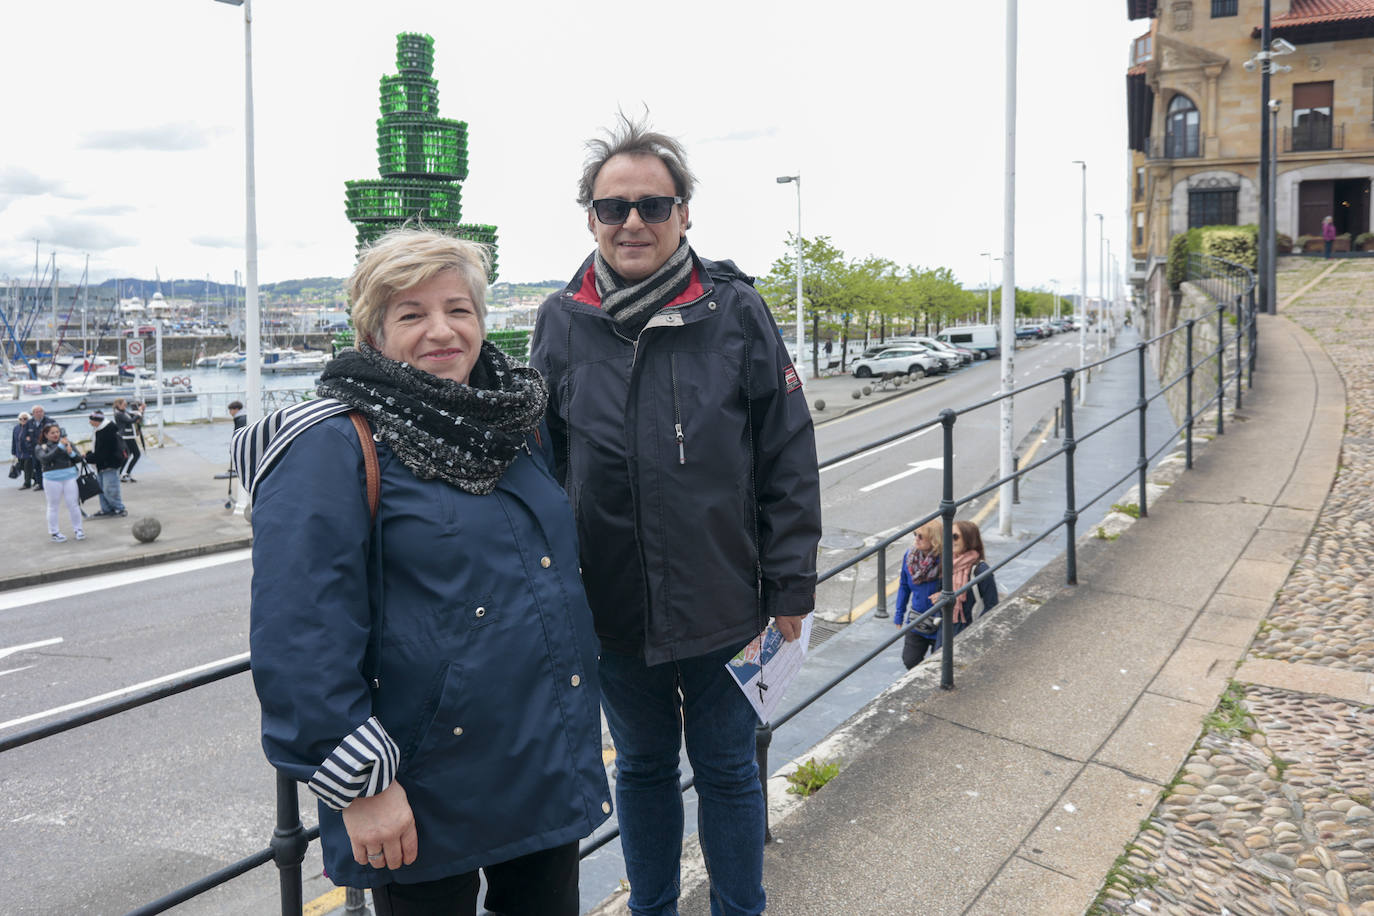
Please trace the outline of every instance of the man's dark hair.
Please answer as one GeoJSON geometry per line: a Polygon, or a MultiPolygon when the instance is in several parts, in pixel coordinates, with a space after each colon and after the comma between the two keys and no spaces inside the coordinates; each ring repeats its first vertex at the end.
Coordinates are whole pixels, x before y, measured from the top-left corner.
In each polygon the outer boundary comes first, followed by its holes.
{"type": "Polygon", "coordinates": [[[604,130],[605,138],[594,138],[586,142],[588,154],[579,183],[577,202],[583,209],[590,207],[596,179],[603,165],[616,155],[656,156],[664,163],[674,183],[676,196],[681,197],[684,203],[690,202],[697,178],[688,167],[684,147],[674,138],[659,132],[649,130],[646,121],[634,121],[622,112],[617,112],[618,123],[612,128],[604,130]]]}
{"type": "Polygon", "coordinates": [[[241,401],[235,400],[227,403],[227,410],[242,410],[244,406],[241,401]]]}

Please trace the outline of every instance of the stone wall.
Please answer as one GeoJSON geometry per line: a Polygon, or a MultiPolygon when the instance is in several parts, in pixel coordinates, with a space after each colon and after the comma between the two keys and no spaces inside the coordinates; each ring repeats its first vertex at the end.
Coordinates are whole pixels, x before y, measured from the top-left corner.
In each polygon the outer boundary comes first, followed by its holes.
{"type": "MultiPolygon", "coordinates": [[[[166,369],[191,367],[198,355],[209,355],[233,349],[239,344],[236,338],[226,336],[166,335],[163,339],[163,364],[166,369]]],[[[328,351],[332,349],[333,333],[296,335],[291,338],[291,345],[299,349],[303,347],[328,351]]],[[[51,339],[23,341],[25,353],[46,352],[51,348],[51,339]]],[[[116,340],[106,339],[93,349],[102,355],[114,356],[116,352],[116,340]]],[[[147,335],[144,339],[148,350],[145,365],[150,369],[154,364],[152,349],[154,338],[147,335]]],[[[121,338],[118,342],[118,354],[123,358],[125,341],[121,338]]],[[[68,340],[72,347],[79,348],[80,341],[68,340]]],[[[269,346],[265,338],[263,344],[264,349],[269,346]]]]}
{"type": "MultiPolygon", "coordinates": [[[[1196,320],[1193,336],[1193,410],[1195,418],[1205,403],[1217,393],[1217,361],[1214,357],[1218,339],[1218,324],[1213,310],[1216,303],[1204,285],[1208,281],[1184,282],[1178,297],[1170,304],[1170,311],[1176,310],[1176,315],[1170,315],[1170,324],[1179,327],[1178,331],[1154,345],[1152,354],[1161,384],[1167,384],[1186,371],[1188,363],[1186,322],[1191,319],[1196,320]]],[[[1229,312],[1223,319],[1223,333],[1229,342],[1222,361],[1223,372],[1229,376],[1225,395],[1227,403],[1233,403],[1236,347],[1233,339],[1237,325],[1229,312]]],[[[1187,385],[1181,382],[1165,393],[1165,400],[1176,423],[1181,425],[1187,415],[1187,385]]]]}

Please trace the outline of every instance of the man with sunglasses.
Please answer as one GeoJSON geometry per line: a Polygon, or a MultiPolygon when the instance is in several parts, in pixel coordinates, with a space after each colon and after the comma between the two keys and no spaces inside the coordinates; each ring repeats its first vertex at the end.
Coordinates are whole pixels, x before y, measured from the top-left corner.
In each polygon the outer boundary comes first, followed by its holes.
{"type": "Polygon", "coordinates": [[[795,639],[814,603],[820,512],[814,433],[801,385],[768,309],[748,278],[731,262],[700,259],[685,239],[694,180],[679,142],[622,116],[616,130],[590,143],[578,195],[597,246],[564,290],[546,299],[539,311],[530,359],[549,383],[548,421],[559,474],[577,517],[583,577],[601,646],[599,669],[604,707],[616,749],[618,818],[630,887],[629,909],[637,916],[676,914],[683,825],[679,756],[684,734],[699,801],[700,839],[710,878],[713,916],[762,913],[765,903],[762,879],[764,804],[754,757],[755,713],[724,667],[773,617],[786,640],[795,639]]]}

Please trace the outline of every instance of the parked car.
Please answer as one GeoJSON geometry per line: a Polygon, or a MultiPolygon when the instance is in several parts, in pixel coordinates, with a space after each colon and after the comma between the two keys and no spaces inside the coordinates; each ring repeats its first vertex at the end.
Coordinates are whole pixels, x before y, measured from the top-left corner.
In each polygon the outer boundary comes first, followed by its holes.
{"type": "Polygon", "coordinates": [[[1038,327],[1027,325],[1018,327],[1015,329],[1015,339],[1019,341],[1022,340],[1036,340],[1041,338],[1043,334],[1038,327]]]}
{"type": "Polygon", "coordinates": [[[920,377],[935,372],[943,371],[944,363],[934,354],[922,347],[912,346],[898,346],[884,349],[875,355],[860,357],[851,364],[853,375],[858,378],[904,374],[920,377]]]}
{"type": "Polygon", "coordinates": [[[995,325],[973,325],[947,328],[935,336],[937,340],[974,351],[977,358],[992,358],[1000,355],[1000,329],[995,325]]]}
{"type": "Polygon", "coordinates": [[[947,357],[954,360],[951,369],[973,362],[972,351],[966,350],[962,353],[956,347],[935,338],[927,337],[915,337],[916,343],[927,348],[937,355],[943,358],[947,357]]]}

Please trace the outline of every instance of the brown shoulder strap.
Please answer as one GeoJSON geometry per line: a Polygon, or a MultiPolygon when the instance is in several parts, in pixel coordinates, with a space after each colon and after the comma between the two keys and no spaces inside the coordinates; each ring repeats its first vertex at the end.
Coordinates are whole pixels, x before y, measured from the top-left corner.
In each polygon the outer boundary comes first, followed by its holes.
{"type": "Polygon", "coordinates": [[[374,521],[378,512],[380,493],[380,478],[378,457],[370,425],[360,412],[353,411],[348,414],[356,430],[363,453],[366,475],[366,493],[371,516],[374,521]]]}

